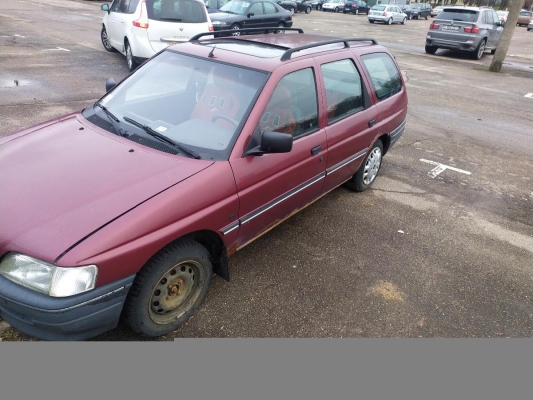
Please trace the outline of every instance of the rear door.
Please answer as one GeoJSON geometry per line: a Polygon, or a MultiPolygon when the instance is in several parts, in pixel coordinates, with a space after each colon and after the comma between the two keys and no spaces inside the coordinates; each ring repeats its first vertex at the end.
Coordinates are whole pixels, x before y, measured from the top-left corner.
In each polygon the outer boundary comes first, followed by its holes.
{"type": "Polygon", "coordinates": [[[148,39],[153,51],[157,52],[172,44],[187,41],[196,34],[209,31],[209,21],[205,5],[198,1],[194,0],[146,0],[146,4],[149,22],[149,26],[147,30],[148,39]]]}
{"type": "Polygon", "coordinates": [[[265,24],[265,13],[263,5],[263,2],[256,2],[251,4],[251,5],[246,12],[246,15],[250,15],[243,24],[245,28],[262,28],[265,24]]]}
{"type": "Polygon", "coordinates": [[[279,14],[277,9],[272,2],[264,2],[264,12],[265,10],[264,19],[264,25],[268,27],[277,26],[280,20],[280,14],[279,14]]]}
{"type": "Polygon", "coordinates": [[[324,113],[326,117],[326,133],[328,145],[327,152],[326,176],[322,193],[326,193],[349,179],[354,175],[365,156],[368,148],[378,133],[378,128],[375,123],[377,118],[377,108],[373,103],[368,93],[367,84],[362,77],[361,68],[350,51],[335,55],[316,57],[320,65],[320,73],[323,85],[323,97],[326,108],[324,113]]]}

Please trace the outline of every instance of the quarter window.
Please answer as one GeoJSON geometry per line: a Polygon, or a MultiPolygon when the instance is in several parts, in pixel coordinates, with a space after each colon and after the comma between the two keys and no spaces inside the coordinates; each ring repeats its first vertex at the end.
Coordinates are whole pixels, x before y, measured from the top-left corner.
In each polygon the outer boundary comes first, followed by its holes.
{"type": "Polygon", "coordinates": [[[325,64],[324,63],[321,67],[326,93],[328,116],[328,123],[338,120],[359,110],[363,109],[363,101],[361,77],[352,60],[347,59],[325,64]]]}
{"type": "Polygon", "coordinates": [[[377,97],[380,101],[392,96],[401,91],[401,79],[397,68],[390,56],[384,53],[375,53],[362,56],[361,57],[364,67],[371,79],[373,87],[377,97]]]}

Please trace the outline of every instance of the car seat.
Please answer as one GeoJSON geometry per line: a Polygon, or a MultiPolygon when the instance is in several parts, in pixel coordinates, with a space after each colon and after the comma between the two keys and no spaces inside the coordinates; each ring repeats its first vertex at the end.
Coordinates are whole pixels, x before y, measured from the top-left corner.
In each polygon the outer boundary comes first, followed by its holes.
{"type": "Polygon", "coordinates": [[[278,85],[275,90],[260,121],[261,132],[267,131],[271,131],[285,133],[293,135],[295,133],[297,125],[294,117],[291,111],[292,103],[291,94],[287,87],[282,85],[278,85]]]}

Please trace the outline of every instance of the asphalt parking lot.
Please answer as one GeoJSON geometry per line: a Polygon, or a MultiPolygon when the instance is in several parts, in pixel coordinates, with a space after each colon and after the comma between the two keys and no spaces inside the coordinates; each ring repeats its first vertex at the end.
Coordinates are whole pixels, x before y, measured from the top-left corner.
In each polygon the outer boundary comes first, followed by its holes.
{"type": "MultiPolygon", "coordinates": [[[[237,253],[230,261],[231,283],[215,277],[208,296],[196,315],[184,327],[158,340],[170,340],[176,337],[532,337],[533,329],[533,33],[517,26],[502,73],[489,73],[490,52],[477,62],[463,55],[440,50],[436,55],[426,55],[423,48],[429,20],[410,20],[404,25],[369,24],[365,15],[347,15],[313,10],[310,14],[299,13],[294,16],[294,26],[309,32],[342,37],[371,37],[390,48],[402,69],[409,95],[409,110],[405,134],[387,155],[373,189],[358,195],[340,187],[237,253]]],[[[2,0],[0,10],[0,137],[36,123],[82,109],[103,95],[107,77],[119,81],[128,75],[124,55],[106,52],[100,41],[101,1],[69,0],[2,0]]],[[[139,340],[130,330],[122,326],[94,340],[139,340]]],[[[26,336],[8,328],[0,335],[5,340],[29,340],[26,336]]]]}

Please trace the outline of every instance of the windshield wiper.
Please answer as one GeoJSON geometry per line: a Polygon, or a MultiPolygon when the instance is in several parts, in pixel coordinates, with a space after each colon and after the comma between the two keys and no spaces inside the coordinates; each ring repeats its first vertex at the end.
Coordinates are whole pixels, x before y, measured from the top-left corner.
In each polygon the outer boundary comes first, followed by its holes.
{"type": "Polygon", "coordinates": [[[187,148],[164,135],[161,134],[155,130],[148,126],[134,120],[128,117],[123,117],[124,120],[142,129],[151,136],[156,138],[171,145],[181,151],[196,159],[200,159],[201,157],[199,154],[192,150],[187,148]]]}
{"type": "Polygon", "coordinates": [[[106,115],[108,119],[112,124],[115,131],[118,135],[124,137],[128,137],[129,135],[126,130],[122,129],[119,125],[120,120],[110,111],[104,106],[98,102],[97,102],[93,105],[97,106],[103,110],[106,115]]]}

